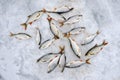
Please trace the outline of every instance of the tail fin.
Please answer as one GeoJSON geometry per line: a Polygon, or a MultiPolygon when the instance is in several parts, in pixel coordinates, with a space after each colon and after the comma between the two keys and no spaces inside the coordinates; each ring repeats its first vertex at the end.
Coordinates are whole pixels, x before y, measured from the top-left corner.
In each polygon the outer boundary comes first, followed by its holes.
{"type": "Polygon", "coordinates": [[[63,53],[65,48],[65,46],[59,46],[60,50],[59,54],[60,53],[63,53]]]}
{"type": "Polygon", "coordinates": [[[99,29],[96,33],[97,35],[101,33],[100,32],[99,29]]]}
{"type": "Polygon", "coordinates": [[[104,40],[103,43],[103,45],[107,45],[109,43],[104,40]]]}
{"type": "Polygon", "coordinates": [[[87,64],[91,64],[90,61],[90,59],[87,59],[86,62],[87,64]]]}
{"type": "Polygon", "coordinates": [[[14,36],[14,35],[11,31],[10,33],[10,37],[14,36]]]}
{"type": "Polygon", "coordinates": [[[26,31],[27,28],[27,25],[28,24],[24,23],[20,25],[23,26],[23,27],[26,31]]]}

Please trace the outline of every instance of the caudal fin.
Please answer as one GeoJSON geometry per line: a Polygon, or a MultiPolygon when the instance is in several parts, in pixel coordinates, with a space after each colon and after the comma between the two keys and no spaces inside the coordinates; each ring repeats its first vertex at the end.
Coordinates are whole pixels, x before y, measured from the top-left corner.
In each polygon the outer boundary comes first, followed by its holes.
{"type": "Polygon", "coordinates": [[[11,31],[9,36],[11,37],[14,36],[14,35],[11,31]]]}
{"type": "Polygon", "coordinates": [[[27,28],[27,25],[28,24],[24,23],[20,25],[23,26],[23,27],[26,31],[27,28]]]}
{"type": "Polygon", "coordinates": [[[90,59],[87,59],[86,62],[87,64],[91,64],[90,61],[90,59]]]}

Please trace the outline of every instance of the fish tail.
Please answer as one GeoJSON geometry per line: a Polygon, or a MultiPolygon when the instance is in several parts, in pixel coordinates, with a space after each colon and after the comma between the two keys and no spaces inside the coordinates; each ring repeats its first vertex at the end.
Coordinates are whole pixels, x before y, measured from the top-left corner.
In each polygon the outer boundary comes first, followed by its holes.
{"type": "Polygon", "coordinates": [[[87,59],[86,62],[87,64],[91,64],[90,61],[90,59],[87,59]]]}
{"type": "Polygon", "coordinates": [[[107,45],[109,43],[104,40],[102,44],[105,45],[107,45]]]}
{"type": "Polygon", "coordinates": [[[10,37],[14,36],[14,35],[11,31],[10,33],[10,37]]]}
{"type": "Polygon", "coordinates": [[[27,28],[27,25],[28,24],[24,23],[20,25],[23,26],[23,27],[26,31],[27,28]]]}
{"type": "Polygon", "coordinates": [[[59,45],[60,51],[59,53],[63,53],[63,52],[65,48],[65,46],[60,46],[59,45]]]}
{"type": "Polygon", "coordinates": [[[101,33],[100,32],[99,29],[96,33],[97,35],[101,33]]]}

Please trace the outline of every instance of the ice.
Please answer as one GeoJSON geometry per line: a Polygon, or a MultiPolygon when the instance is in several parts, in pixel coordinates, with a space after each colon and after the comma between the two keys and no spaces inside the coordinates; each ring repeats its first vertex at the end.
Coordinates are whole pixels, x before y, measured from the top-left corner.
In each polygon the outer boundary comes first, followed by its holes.
{"type": "Polygon", "coordinates": [[[120,14],[120,0],[0,0],[0,80],[120,80],[120,14]],[[61,40],[56,42],[56,44],[51,46],[51,47],[46,50],[39,50],[34,38],[35,38],[35,27],[38,25],[42,33],[44,39],[42,40],[45,40],[52,37],[53,36],[50,32],[49,30],[49,26],[46,19],[44,19],[48,16],[44,15],[41,20],[43,21],[39,20],[31,26],[28,26],[28,30],[24,31],[20,24],[24,22],[27,18],[27,16],[31,14],[44,8],[48,10],[54,10],[55,7],[65,6],[65,5],[76,8],[73,11],[67,14],[63,14],[68,18],[70,16],[78,14],[83,14],[83,17],[81,21],[77,24],[75,24],[71,26],[65,26],[65,29],[67,29],[66,27],[70,28],[78,26],[85,26],[90,33],[94,33],[99,29],[101,33],[100,34],[94,41],[93,43],[87,46],[85,50],[90,48],[92,46],[97,43],[101,43],[104,39],[109,43],[97,56],[92,59],[91,60],[91,64],[82,66],[80,68],[70,69],[65,68],[65,70],[62,74],[57,67],[53,72],[52,71],[49,75],[47,72],[47,65],[45,64],[36,63],[36,60],[41,56],[49,52],[56,52],[60,51],[58,46],[63,43],[66,45],[66,54],[68,58],[67,61],[71,60],[78,59],[69,48],[69,42],[68,44],[66,40],[61,40]],[[24,32],[28,33],[33,36],[33,38],[28,40],[18,40],[9,36],[10,32],[16,33],[19,32],[24,32]],[[62,43],[58,44],[60,41],[64,41],[62,43]],[[49,35],[46,34],[51,34],[49,35]]]}

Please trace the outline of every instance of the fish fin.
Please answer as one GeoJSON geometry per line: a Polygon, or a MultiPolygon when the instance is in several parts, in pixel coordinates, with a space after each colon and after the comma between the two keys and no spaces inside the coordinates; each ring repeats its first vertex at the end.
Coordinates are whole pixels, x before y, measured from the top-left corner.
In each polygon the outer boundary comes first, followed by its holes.
{"type": "Polygon", "coordinates": [[[20,25],[23,26],[23,27],[26,31],[27,28],[27,25],[28,24],[24,23],[20,25]]]}
{"type": "Polygon", "coordinates": [[[86,62],[87,64],[91,64],[90,59],[87,59],[86,62]]]}
{"type": "Polygon", "coordinates": [[[32,16],[30,15],[27,17],[30,18],[32,16]]]}
{"type": "Polygon", "coordinates": [[[65,48],[65,46],[60,46],[59,45],[60,51],[59,53],[63,53],[63,52],[65,48]]]}
{"type": "Polygon", "coordinates": [[[44,7],[41,11],[45,13],[46,12],[47,12],[45,8],[44,7]]]}
{"type": "Polygon", "coordinates": [[[50,21],[52,20],[52,17],[49,15],[48,14],[47,20],[50,21]]]}
{"type": "Polygon", "coordinates": [[[60,27],[63,27],[64,23],[64,21],[60,22],[59,21],[60,27]]]}
{"type": "Polygon", "coordinates": [[[97,35],[101,33],[100,32],[99,29],[96,33],[97,35]]]}
{"type": "Polygon", "coordinates": [[[14,35],[11,31],[9,36],[11,37],[14,36],[14,35]]]}
{"type": "Polygon", "coordinates": [[[102,44],[105,45],[107,45],[109,43],[104,40],[102,44]]]}

